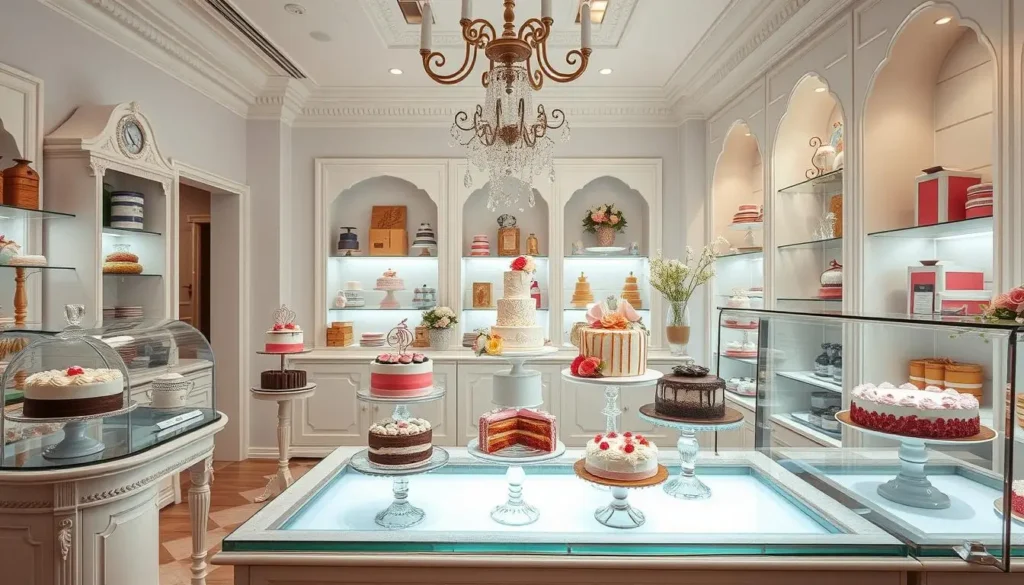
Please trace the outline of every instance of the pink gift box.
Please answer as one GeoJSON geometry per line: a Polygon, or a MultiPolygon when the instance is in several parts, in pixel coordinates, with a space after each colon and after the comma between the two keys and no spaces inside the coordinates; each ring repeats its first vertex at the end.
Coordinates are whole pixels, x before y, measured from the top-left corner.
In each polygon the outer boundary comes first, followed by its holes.
{"type": "Polygon", "coordinates": [[[942,169],[937,166],[937,170],[925,168],[925,173],[917,177],[917,196],[915,202],[915,211],[916,225],[928,225],[966,219],[967,189],[981,182],[981,176],[976,173],[942,169]]]}

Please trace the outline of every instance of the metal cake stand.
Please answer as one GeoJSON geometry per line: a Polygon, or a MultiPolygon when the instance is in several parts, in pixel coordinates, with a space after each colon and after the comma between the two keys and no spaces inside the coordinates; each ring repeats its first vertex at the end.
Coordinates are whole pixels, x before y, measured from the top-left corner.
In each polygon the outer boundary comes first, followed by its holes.
{"type": "Polygon", "coordinates": [[[744,421],[742,413],[726,406],[724,417],[714,420],[700,420],[669,417],[656,413],[654,404],[647,404],[640,408],[639,413],[640,419],[653,424],[678,431],[677,449],[680,456],[680,475],[665,484],[664,491],[675,498],[696,500],[711,498],[711,489],[696,476],[696,462],[700,448],[696,436],[696,432],[714,432],[734,430],[742,428],[744,421]]]}

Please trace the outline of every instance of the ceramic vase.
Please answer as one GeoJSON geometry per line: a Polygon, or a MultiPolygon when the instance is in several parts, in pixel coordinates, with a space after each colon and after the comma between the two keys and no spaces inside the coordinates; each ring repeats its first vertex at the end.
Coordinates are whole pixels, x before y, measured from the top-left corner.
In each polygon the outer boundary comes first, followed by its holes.
{"type": "Polygon", "coordinates": [[[666,335],[671,355],[676,356],[682,356],[686,355],[687,346],[690,338],[690,320],[689,309],[686,302],[669,302],[669,309],[666,316],[666,335]]]}
{"type": "Polygon", "coordinates": [[[598,245],[602,247],[609,247],[614,245],[615,237],[615,230],[609,226],[602,225],[596,228],[597,238],[598,245]]]}
{"type": "Polygon", "coordinates": [[[451,342],[453,328],[442,329],[431,328],[428,333],[431,349],[442,351],[448,350],[451,342]]]}

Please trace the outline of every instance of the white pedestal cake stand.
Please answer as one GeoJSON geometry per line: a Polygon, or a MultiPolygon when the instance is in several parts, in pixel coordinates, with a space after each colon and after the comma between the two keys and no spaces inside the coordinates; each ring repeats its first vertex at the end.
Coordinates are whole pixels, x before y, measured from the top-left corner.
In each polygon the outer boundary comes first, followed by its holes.
{"type": "MultiPolygon", "coordinates": [[[[356,453],[348,463],[351,467],[364,475],[393,478],[393,490],[394,500],[390,506],[375,516],[375,522],[382,527],[390,529],[401,529],[413,526],[421,522],[425,516],[425,512],[408,501],[409,486],[408,477],[436,470],[447,464],[450,455],[443,449],[434,445],[431,457],[426,461],[407,466],[383,466],[370,462],[368,458],[368,449],[356,453]]],[[[439,400],[445,396],[446,388],[437,384],[428,394],[414,397],[381,397],[372,395],[368,389],[359,390],[356,396],[359,401],[377,404],[388,404],[394,407],[392,419],[397,421],[406,420],[412,417],[408,405],[439,400]]]]}
{"type": "Polygon", "coordinates": [[[751,250],[758,248],[755,244],[753,231],[756,230],[760,231],[763,227],[763,222],[748,222],[744,223],[733,223],[728,226],[730,230],[745,232],[744,239],[745,246],[739,249],[751,250]]]}
{"type": "Polygon", "coordinates": [[[711,489],[696,476],[696,462],[699,451],[699,444],[696,436],[696,432],[716,432],[740,429],[745,422],[742,413],[726,406],[724,416],[719,419],[699,421],[663,416],[654,411],[655,404],[647,404],[640,408],[639,415],[640,419],[653,424],[679,431],[679,438],[677,442],[677,449],[679,453],[681,471],[679,476],[665,484],[664,490],[667,494],[676,498],[697,500],[711,498],[711,489]]]}
{"type": "Polygon", "coordinates": [[[901,442],[897,453],[902,467],[896,477],[878,486],[877,491],[879,495],[891,501],[911,507],[927,509],[945,509],[950,507],[950,498],[931,484],[926,475],[925,468],[927,461],[927,445],[966,445],[990,442],[996,438],[996,432],[985,426],[980,426],[980,432],[973,436],[960,439],[939,439],[903,436],[878,431],[859,425],[851,420],[849,409],[836,414],[836,419],[845,426],[867,434],[901,442]]]}
{"type": "Polygon", "coordinates": [[[642,386],[656,383],[663,376],[660,371],[649,369],[642,376],[586,378],[574,376],[569,368],[565,368],[561,372],[563,380],[579,383],[604,387],[606,401],[606,405],[602,412],[606,418],[606,427],[605,432],[619,432],[619,418],[622,412],[619,406],[620,388],[625,387],[642,386]]]}
{"type": "Polygon", "coordinates": [[[97,420],[125,414],[135,410],[138,406],[137,402],[131,401],[129,405],[118,410],[88,415],[65,417],[55,417],[39,418],[23,416],[23,409],[15,409],[3,415],[5,419],[17,423],[37,424],[44,423],[64,423],[62,440],[44,450],[42,456],[49,460],[58,460],[83,458],[98,454],[106,448],[104,443],[86,435],[90,423],[97,420]]]}
{"type": "MultiPolygon", "coordinates": [[[[522,494],[525,477],[524,465],[534,464],[552,460],[564,454],[566,446],[559,440],[553,452],[543,452],[520,446],[515,446],[504,449],[497,453],[489,454],[482,450],[477,439],[472,439],[466,448],[470,455],[483,461],[509,465],[506,474],[508,485],[508,498],[506,502],[495,507],[491,512],[491,516],[494,521],[504,525],[515,526],[529,525],[539,519],[539,511],[523,499],[522,494]]],[[[524,364],[531,359],[556,354],[559,348],[548,346],[535,350],[514,350],[504,351],[498,356],[481,356],[508,361],[512,365],[509,371],[496,373],[494,377],[512,378],[519,384],[540,383],[540,378],[527,376],[530,371],[524,368],[524,364]]],[[[492,404],[500,408],[536,408],[542,405],[542,401],[529,404],[504,404],[494,399],[492,393],[492,404]]],[[[541,394],[538,387],[536,394],[541,394]]]]}

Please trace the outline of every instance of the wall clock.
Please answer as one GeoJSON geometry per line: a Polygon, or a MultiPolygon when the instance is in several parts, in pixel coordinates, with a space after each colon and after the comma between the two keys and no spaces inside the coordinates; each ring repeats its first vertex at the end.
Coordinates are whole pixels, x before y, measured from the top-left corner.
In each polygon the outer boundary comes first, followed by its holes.
{"type": "Polygon", "coordinates": [[[144,132],[137,118],[133,116],[129,115],[123,117],[118,125],[117,134],[117,138],[119,146],[125,155],[132,157],[136,157],[141,154],[145,145],[146,137],[144,132]]]}

